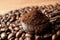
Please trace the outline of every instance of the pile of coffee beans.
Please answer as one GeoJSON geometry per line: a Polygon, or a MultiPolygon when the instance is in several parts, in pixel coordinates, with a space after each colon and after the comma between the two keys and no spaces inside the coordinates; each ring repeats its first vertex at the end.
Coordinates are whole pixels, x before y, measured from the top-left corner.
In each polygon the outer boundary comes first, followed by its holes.
{"type": "Polygon", "coordinates": [[[57,5],[50,5],[52,4],[40,6],[35,6],[22,8],[17,10],[18,9],[14,10],[13,10],[9,12],[4,15],[0,15],[0,40],[60,40],[60,4],[58,3],[55,4],[57,5]],[[23,28],[21,22],[21,17],[27,13],[29,13],[35,9],[36,10],[40,10],[42,13],[43,14],[50,19],[49,20],[49,21],[47,25],[46,24],[47,27],[41,31],[41,32],[36,34],[34,33],[28,32],[30,31],[26,32],[23,28]]]}

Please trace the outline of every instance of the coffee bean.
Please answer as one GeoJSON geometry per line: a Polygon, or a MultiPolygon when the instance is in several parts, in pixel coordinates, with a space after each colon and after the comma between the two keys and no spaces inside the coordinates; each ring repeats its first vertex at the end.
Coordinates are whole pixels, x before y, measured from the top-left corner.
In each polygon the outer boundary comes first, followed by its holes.
{"type": "Polygon", "coordinates": [[[35,35],[35,40],[41,40],[41,37],[37,35],[35,35]]]}
{"type": "Polygon", "coordinates": [[[19,39],[20,40],[24,40],[21,36],[19,39]]]}
{"type": "Polygon", "coordinates": [[[21,37],[21,35],[24,31],[23,30],[19,30],[16,34],[16,37],[21,37]]]}
{"type": "Polygon", "coordinates": [[[1,23],[0,26],[1,27],[2,27],[1,23]]]}
{"type": "Polygon", "coordinates": [[[20,30],[19,27],[15,27],[14,30],[16,31],[20,30]]]}
{"type": "Polygon", "coordinates": [[[32,39],[28,37],[23,40],[30,40],[32,39]]]}
{"type": "Polygon", "coordinates": [[[7,40],[14,40],[14,37],[11,38],[7,40]]]}
{"type": "Polygon", "coordinates": [[[13,22],[15,20],[15,16],[12,16],[9,22],[13,22]]]}
{"type": "Polygon", "coordinates": [[[7,31],[9,29],[7,28],[1,28],[0,30],[3,31],[7,31]]]}
{"type": "Polygon", "coordinates": [[[2,22],[1,26],[2,24],[2,27],[4,27],[6,26],[5,22],[2,22]]]}
{"type": "Polygon", "coordinates": [[[34,39],[34,35],[33,37],[32,33],[29,32],[25,34],[25,40],[33,40],[34,39]]]}
{"type": "Polygon", "coordinates": [[[4,39],[7,37],[7,33],[3,32],[2,34],[1,32],[1,38],[4,39]]]}
{"type": "Polygon", "coordinates": [[[23,27],[21,26],[18,27],[21,29],[23,29],[23,27]]]}
{"type": "Polygon", "coordinates": [[[58,30],[56,34],[59,36],[60,36],[60,30],[58,30]]]}
{"type": "Polygon", "coordinates": [[[45,33],[44,38],[47,38],[53,35],[51,34],[46,34],[45,33]]]}
{"type": "Polygon", "coordinates": [[[55,33],[53,36],[52,34],[52,40],[56,40],[57,36],[55,33]]]}
{"type": "Polygon", "coordinates": [[[10,25],[10,21],[9,23],[8,21],[6,25],[10,25]]]}
{"type": "Polygon", "coordinates": [[[14,40],[19,40],[19,38],[15,38],[14,40]]]}
{"type": "Polygon", "coordinates": [[[28,33],[24,35],[26,36],[24,37],[28,37],[31,38],[33,36],[29,33],[28,33]]]}
{"type": "Polygon", "coordinates": [[[2,40],[1,36],[0,39],[1,40],[2,40]]]}
{"type": "Polygon", "coordinates": [[[8,29],[13,30],[13,27],[11,26],[8,27],[10,28],[8,29]]]}
{"type": "Polygon", "coordinates": [[[15,34],[14,33],[10,33],[8,36],[8,39],[12,38],[15,34]]]}

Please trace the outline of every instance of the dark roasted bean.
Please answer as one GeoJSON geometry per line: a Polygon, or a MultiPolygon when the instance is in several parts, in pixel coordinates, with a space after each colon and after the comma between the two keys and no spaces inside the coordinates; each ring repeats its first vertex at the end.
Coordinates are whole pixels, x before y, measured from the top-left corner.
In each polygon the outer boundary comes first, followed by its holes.
{"type": "Polygon", "coordinates": [[[54,34],[52,36],[52,40],[56,40],[57,36],[58,35],[54,34]]]}
{"type": "Polygon", "coordinates": [[[37,35],[35,35],[35,40],[41,40],[41,37],[37,35]]]}
{"type": "Polygon", "coordinates": [[[59,36],[60,36],[60,30],[58,30],[56,34],[59,36]]]}
{"type": "Polygon", "coordinates": [[[21,36],[19,39],[20,40],[24,40],[21,36]]]}
{"type": "Polygon", "coordinates": [[[8,39],[12,38],[14,35],[14,33],[10,33],[8,36],[8,39]]]}
{"type": "Polygon", "coordinates": [[[19,40],[19,38],[15,38],[14,40],[19,40]]]}
{"type": "Polygon", "coordinates": [[[14,40],[14,37],[11,38],[7,40],[14,40]]]}
{"type": "Polygon", "coordinates": [[[51,34],[46,34],[45,33],[44,38],[47,38],[53,35],[51,34]]]}
{"type": "Polygon", "coordinates": [[[16,37],[21,37],[21,36],[24,31],[23,30],[20,30],[16,33],[16,37]]]}
{"type": "Polygon", "coordinates": [[[28,37],[23,40],[30,40],[32,39],[28,37]]]}
{"type": "Polygon", "coordinates": [[[1,32],[1,38],[4,39],[7,37],[7,33],[3,32],[2,34],[1,32]]]}

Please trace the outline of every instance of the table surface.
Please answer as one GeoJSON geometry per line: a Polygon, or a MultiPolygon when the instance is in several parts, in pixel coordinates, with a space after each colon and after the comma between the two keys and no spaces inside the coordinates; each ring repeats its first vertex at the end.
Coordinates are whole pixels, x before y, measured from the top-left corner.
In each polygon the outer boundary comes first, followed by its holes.
{"type": "Polygon", "coordinates": [[[59,3],[60,1],[60,0],[0,0],[0,15],[6,14],[8,12],[12,10],[23,8],[29,6],[37,6],[35,5],[39,6],[44,5],[53,4],[54,6],[55,3],[59,3]]]}

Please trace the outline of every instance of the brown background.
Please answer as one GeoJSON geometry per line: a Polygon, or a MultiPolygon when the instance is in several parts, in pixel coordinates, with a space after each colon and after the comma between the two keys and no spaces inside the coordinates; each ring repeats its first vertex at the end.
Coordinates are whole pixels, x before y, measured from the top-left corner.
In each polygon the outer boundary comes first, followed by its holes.
{"type": "Polygon", "coordinates": [[[0,0],[0,14],[4,14],[10,11],[11,10],[13,10],[21,8],[28,6],[33,6],[36,5],[34,6],[39,5],[37,6],[44,5],[52,4],[59,3],[60,1],[60,0],[0,0]]]}

